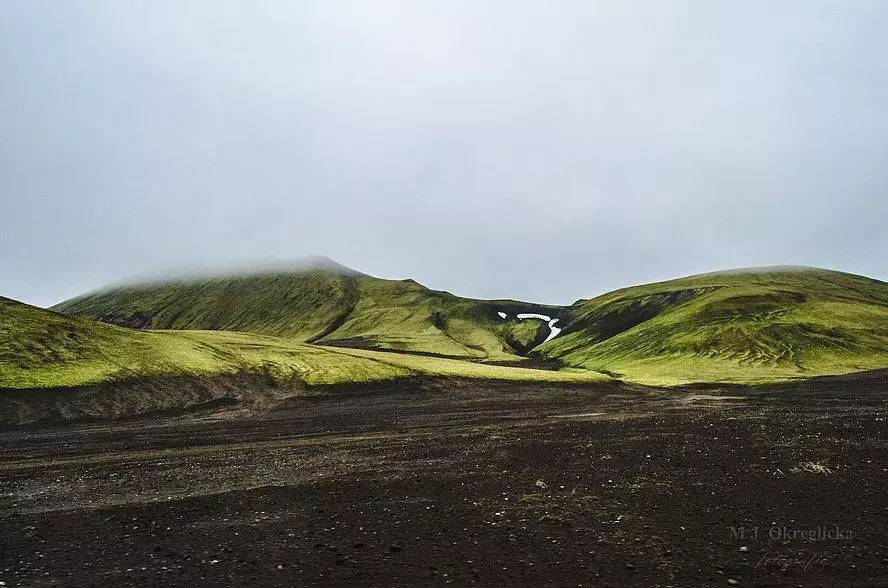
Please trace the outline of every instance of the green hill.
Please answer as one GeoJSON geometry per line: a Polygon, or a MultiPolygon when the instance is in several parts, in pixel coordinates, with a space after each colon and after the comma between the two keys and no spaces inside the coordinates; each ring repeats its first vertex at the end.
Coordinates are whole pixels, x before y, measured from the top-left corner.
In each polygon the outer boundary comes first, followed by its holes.
{"type": "Polygon", "coordinates": [[[545,339],[549,329],[540,321],[516,321],[513,316],[520,311],[557,315],[559,308],[513,301],[486,301],[462,298],[446,292],[431,290],[411,280],[400,281],[375,278],[327,261],[288,270],[277,269],[258,273],[172,280],[107,288],[55,305],[53,310],[70,315],[92,318],[103,322],[143,329],[216,330],[248,332],[325,345],[431,354],[448,357],[490,361],[521,361],[523,353],[545,339]],[[503,310],[513,319],[505,321],[496,314],[503,310]]]}
{"type": "Polygon", "coordinates": [[[750,382],[844,373],[888,367],[888,283],[846,273],[809,268],[777,267],[710,273],[675,280],[621,289],[592,299],[578,301],[564,314],[568,326],[560,336],[536,349],[537,353],[571,367],[594,370],[638,382],[665,384],[708,381],[750,382]]]}
{"type": "Polygon", "coordinates": [[[888,368],[888,283],[844,273],[807,268],[760,268],[707,274],[627,288],[560,308],[512,301],[473,300],[426,288],[414,282],[377,279],[342,267],[328,265],[232,276],[182,279],[107,288],[53,307],[70,317],[0,298],[0,388],[64,387],[161,375],[265,374],[277,381],[293,379],[310,384],[358,382],[418,375],[577,381],[610,377],[643,383],[669,385],[696,382],[757,383],[888,368]],[[555,339],[541,344],[549,329],[541,320],[515,320],[518,312],[533,312],[558,317],[564,329],[555,339]],[[538,364],[561,370],[525,369],[538,364]]]}
{"type": "Polygon", "coordinates": [[[358,349],[323,347],[265,335],[224,331],[144,331],[100,323],[89,319],[69,317],[0,297],[0,427],[42,421],[115,418],[224,410],[271,410],[290,396],[307,393],[306,386],[371,382],[406,378],[441,377],[573,382],[606,380],[596,373],[560,373],[421,355],[358,349]]]}
{"type": "Polygon", "coordinates": [[[601,380],[601,375],[558,373],[428,356],[358,349],[340,349],[301,343],[288,339],[257,334],[222,331],[144,331],[106,324],[83,318],[66,316],[0,297],[0,389],[56,389],[125,381],[135,382],[156,377],[203,377],[258,374],[273,382],[298,381],[309,385],[366,382],[413,376],[456,376],[511,380],[555,380],[564,381],[601,380]]]}
{"type": "Polygon", "coordinates": [[[212,358],[187,339],[179,337],[169,337],[156,333],[135,331],[79,318],[69,317],[0,297],[0,387],[8,388],[47,387],[63,387],[145,375],[165,371],[169,365],[175,364],[196,372],[212,370],[212,358]]]}

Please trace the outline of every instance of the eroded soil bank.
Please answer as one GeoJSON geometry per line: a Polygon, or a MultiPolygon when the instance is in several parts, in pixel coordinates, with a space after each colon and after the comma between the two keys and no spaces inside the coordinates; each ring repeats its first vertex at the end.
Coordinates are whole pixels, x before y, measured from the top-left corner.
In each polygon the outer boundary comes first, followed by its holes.
{"type": "Polygon", "coordinates": [[[7,585],[287,585],[474,584],[662,586],[859,586],[888,585],[888,452],[888,378],[883,373],[825,379],[802,385],[766,389],[704,388],[665,391],[616,385],[564,386],[458,381],[410,382],[295,396],[281,400],[274,411],[182,413],[108,424],[50,425],[4,430],[0,447],[0,580],[7,585]],[[844,538],[802,539],[798,531],[841,529],[844,538]]]}

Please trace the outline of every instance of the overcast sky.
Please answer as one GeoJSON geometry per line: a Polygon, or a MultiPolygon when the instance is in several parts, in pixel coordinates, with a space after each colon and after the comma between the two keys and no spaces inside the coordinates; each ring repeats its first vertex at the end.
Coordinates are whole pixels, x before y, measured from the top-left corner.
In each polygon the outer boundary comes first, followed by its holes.
{"type": "Polygon", "coordinates": [[[723,268],[776,264],[812,264],[888,280],[888,3],[882,1],[682,2],[357,1],[278,2],[172,1],[44,2],[5,0],[0,5],[0,294],[44,306],[121,278],[175,268],[324,255],[369,274],[414,280],[462,295],[566,303],[622,286],[723,268]]]}

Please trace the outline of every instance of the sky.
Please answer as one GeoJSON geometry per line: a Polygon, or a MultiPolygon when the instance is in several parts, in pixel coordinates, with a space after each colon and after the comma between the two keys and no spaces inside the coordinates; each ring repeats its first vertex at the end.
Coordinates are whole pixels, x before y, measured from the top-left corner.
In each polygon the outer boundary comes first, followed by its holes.
{"type": "Polygon", "coordinates": [[[120,279],[175,270],[276,262],[321,254],[367,274],[410,279],[464,296],[568,303],[624,286],[726,268],[780,264],[813,265],[888,279],[888,2],[582,1],[262,1],[188,0],[45,2],[6,0],[0,4],[0,295],[45,306],[120,279]]]}

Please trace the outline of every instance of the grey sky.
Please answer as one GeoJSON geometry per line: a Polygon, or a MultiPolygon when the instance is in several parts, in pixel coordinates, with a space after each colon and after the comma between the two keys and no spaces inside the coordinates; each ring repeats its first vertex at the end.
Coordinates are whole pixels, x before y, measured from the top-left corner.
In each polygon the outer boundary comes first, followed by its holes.
{"type": "Polygon", "coordinates": [[[627,2],[432,2],[279,2],[169,1],[47,2],[4,0],[0,13],[0,294],[44,306],[123,277],[170,268],[322,254],[369,274],[416,280],[463,295],[567,303],[621,286],[729,267],[788,263],[829,267],[888,280],[888,2],[627,2]]]}

